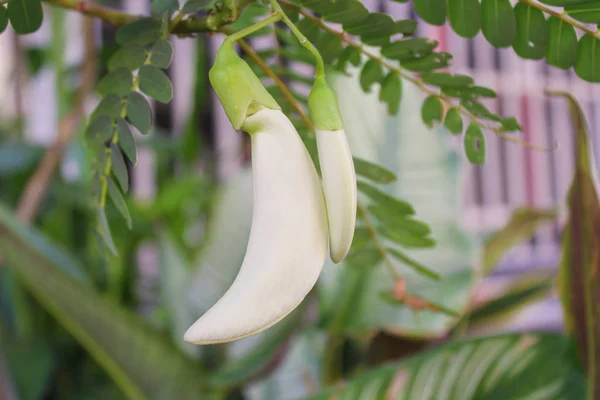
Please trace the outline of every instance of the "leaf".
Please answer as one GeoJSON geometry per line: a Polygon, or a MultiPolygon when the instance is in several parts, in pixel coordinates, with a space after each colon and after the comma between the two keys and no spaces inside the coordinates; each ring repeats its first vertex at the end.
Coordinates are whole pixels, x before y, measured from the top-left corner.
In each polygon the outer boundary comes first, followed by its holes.
{"type": "Polygon", "coordinates": [[[434,53],[425,56],[413,59],[406,60],[401,62],[401,66],[408,70],[420,72],[425,72],[449,66],[452,55],[448,53],[434,53]]]}
{"type": "Polygon", "coordinates": [[[348,47],[344,48],[338,59],[338,64],[337,62],[336,68],[341,71],[345,71],[348,62],[355,66],[360,65],[361,59],[361,53],[355,48],[351,46],[346,46],[348,47]]]}
{"type": "Polygon", "coordinates": [[[143,134],[147,134],[150,130],[152,123],[152,116],[150,107],[144,96],[136,92],[132,92],[127,95],[127,106],[126,111],[127,119],[143,134]]]}
{"type": "Polygon", "coordinates": [[[139,76],[139,88],[143,93],[156,100],[163,103],[169,103],[173,96],[173,91],[171,82],[164,72],[155,67],[146,65],[140,68],[138,76],[139,76]]]}
{"type": "Polygon", "coordinates": [[[351,249],[350,251],[344,260],[346,264],[353,267],[362,268],[371,268],[376,266],[382,261],[383,257],[380,250],[373,244],[364,246],[351,249]]]}
{"type": "Polygon", "coordinates": [[[521,126],[518,122],[515,117],[508,117],[510,118],[506,118],[502,119],[501,124],[501,130],[510,132],[511,131],[522,131],[522,127],[521,126]]]}
{"type": "Polygon", "coordinates": [[[7,15],[15,32],[19,34],[28,34],[37,31],[40,27],[43,21],[43,12],[40,0],[8,0],[7,7],[7,15]]]}
{"type": "Polygon", "coordinates": [[[119,118],[117,121],[117,125],[118,143],[120,147],[125,155],[134,166],[137,161],[137,152],[136,143],[134,138],[125,120],[119,118]]]}
{"type": "Polygon", "coordinates": [[[548,21],[548,40],[547,51],[545,55],[546,62],[551,65],[555,66],[562,69],[569,69],[576,61],[578,50],[577,36],[573,26],[552,15],[548,21]]]}
{"type": "Polygon", "coordinates": [[[417,272],[422,275],[436,280],[440,280],[441,276],[436,272],[428,268],[416,261],[406,255],[398,250],[394,249],[388,249],[389,253],[404,264],[412,268],[417,272]]]}
{"type": "Polygon", "coordinates": [[[441,87],[451,87],[456,88],[467,87],[472,85],[475,83],[471,77],[465,75],[445,73],[432,72],[428,72],[421,75],[421,79],[426,83],[436,86],[441,87]]]}
{"type": "Polygon", "coordinates": [[[391,115],[395,115],[399,110],[402,97],[402,82],[398,75],[393,71],[388,74],[383,82],[380,92],[379,100],[387,104],[388,106],[388,113],[391,115]]]}
{"type": "Polygon", "coordinates": [[[97,89],[101,95],[105,96],[111,93],[115,94],[119,96],[124,96],[131,91],[133,80],[132,72],[126,68],[119,68],[110,72],[101,79],[97,85],[97,89]]]}
{"type": "Polygon", "coordinates": [[[118,254],[110,229],[108,222],[106,217],[104,208],[100,206],[96,206],[97,216],[97,221],[98,225],[96,229],[100,237],[114,256],[118,256],[118,254]]]}
{"type": "Polygon", "coordinates": [[[335,0],[307,0],[302,2],[304,6],[318,12],[325,20],[338,23],[345,24],[362,21],[368,17],[369,13],[366,7],[359,1],[352,0],[346,1],[340,6],[339,1],[335,0]]]}
{"type": "Polygon", "coordinates": [[[146,49],[143,45],[136,43],[128,43],[115,52],[108,61],[108,67],[109,71],[113,71],[119,68],[125,68],[132,71],[141,67],[145,62],[148,56],[146,49]]]}
{"type": "Polygon", "coordinates": [[[414,34],[417,28],[417,23],[415,20],[411,19],[407,19],[403,20],[399,20],[395,22],[396,29],[397,33],[400,33],[406,36],[406,35],[410,35],[414,34]]]}
{"type": "Polygon", "coordinates": [[[105,142],[111,139],[113,135],[114,131],[114,125],[113,121],[110,117],[103,115],[95,118],[89,123],[86,132],[86,134],[91,140],[99,142],[105,142]]]}
{"type": "Polygon", "coordinates": [[[173,56],[173,49],[171,44],[169,40],[163,39],[159,39],[153,46],[150,55],[150,62],[153,66],[164,69],[168,68],[171,64],[173,56]]]}
{"type": "Polygon", "coordinates": [[[117,145],[115,143],[111,143],[110,155],[111,155],[112,168],[111,169],[117,180],[123,192],[127,192],[129,188],[129,184],[127,168],[121,152],[117,145]]]}
{"type": "Polygon", "coordinates": [[[165,13],[169,14],[169,15],[179,9],[179,0],[152,0],[151,4],[151,8],[152,14],[157,15],[161,15],[165,13]]]}
{"type": "Polygon", "coordinates": [[[113,94],[108,94],[107,96],[103,97],[94,110],[91,117],[93,119],[99,116],[107,116],[113,119],[119,118],[121,112],[122,104],[120,96],[113,94]]]}
{"type": "Polygon", "coordinates": [[[117,209],[122,215],[125,219],[128,227],[130,230],[132,227],[132,222],[130,214],[126,203],[120,191],[111,178],[107,178],[107,185],[108,193],[113,203],[117,209]]]}
{"type": "Polygon", "coordinates": [[[358,180],[357,185],[358,190],[365,194],[376,203],[384,207],[388,208],[390,212],[397,213],[400,215],[413,215],[415,212],[413,207],[409,203],[395,198],[387,194],[373,186],[358,180]]]}
{"type": "Polygon", "coordinates": [[[388,208],[377,205],[370,205],[367,210],[378,219],[385,226],[396,231],[400,231],[417,236],[426,236],[430,234],[431,230],[429,226],[423,222],[412,219],[410,217],[398,215],[390,212],[388,208]]]}
{"type": "Polygon", "coordinates": [[[192,14],[208,9],[213,1],[211,0],[188,0],[184,5],[182,9],[182,13],[185,14],[192,14]]]}
{"type": "Polygon", "coordinates": [[[589,3],[593,1],[587,0],[540,0],[540,2],[546,4],[554,6],[558,6],[563,7],[571,5],[582,4],[589,3]]]}
{"type": "Polygon", "coordinates": [[[357,175],[362,176],[372,181],[380,183],[387,183],[396,181],[396,176],[390,171],[380,166],[364,160],[358,159],[359,158],[353,158],[355,169],[357,175]]]}
{"type": "Polygon", "coordinates": [[[446,113],[444,120],[444,125],[452,134],[457,135],[461,135],[463,128],[463,123],[462,118],[458,109],[454,108],[450,108],[446,113]]]}
{"type": "Polygon", "coordinates": [[[481,29],[481,6],[479,0],[448,0],[448,8],[450,24],[453,30],[459,35],[466,38],[474,38],[481,29]]]}
{"type": "Polygon", "coordinates": [[[450,399],[495,399],[510,400],[533,399],[584,399],[585,376],[579,368],[571,350],[572,342],[567,336],[551,334],[512,333],[489,337],[471,338],[447,343],[401,361],[382,366],[352,378],[343,385],[331,388],[316,396],[310,397],[310,400],[345,399],[425,399],[429,398],[450,399]]]}
{"type": "Polygon", "coordinates": [[[162,24],[159,19],[151,18],[141,18],[123,26],[117,31],[115,40],[119,45],[123,45],[127,43],[138,43],[144,45],[156,42],[161,36],[162,24]]]}
{"type": "Polygon", "coordinates": [[[473,164],[481,164],[485,163],[486,157],[485,138],[479,126],[473,123],[471,123],[467,129],[464,138],[464,146],[465,152],[469,161],[473,164]]]}
{"type": "Polygon", "coordinates": [[[396,33],[397,29],[394,21],[389,15],[384,13],[375,12],[373,13],[369,13],[366,18],[351,23],[347,23],[343,25],[345,31],[353,35],[360,36],[362,42],[368,45],[381,47],[389,42],[392,35],[396,33]]]}
{"type": "Polygon", "coordinates": [[[318,26],[308,19],[307,18],[303,18],[296,24],[297,28],[301,31],[310,42],[315,43],[317,42],[321,34],[321,31],[318,26]]]}
{"type": "Polygon", "coordinates": [[[4,6],[0,6],[0,33],[2,33],[6,28],[8,24],[8,16],[6,8],[4,6]]]}
{"type": "MultiPolygon", "coordinates": [[[[96,291],[92,285],[73,279],[72,275],[64,272],[60,263],[52,254],[61,253],[64,257],[68,256],[52,245],[44,249],[35,246],[28,239],[18,235],[18,230],[27,230],[27,236],[40,235],[37,231],[26,228],[14,218],[6,207],[0,205],[0,247],[8,265],[16,272],[19,280],[45,309],[83,346],[130,399],[185,399],[202,397],[203,375],[198,366],[185,357],[168,341],[152,327],[135,315],[118,306],[96,291]]],[[[78,264],[78,269],[84,269],[78,264]]]]}
{"type": "Polygon", "coordinates": [[[500,48],[511,46],[514,42],[517,34],[516,23],[516,17],[509,0],[482,0],[481,4],[482,18],[482,32],[487,41],[495,47],[500,48]]]}
{"type": "Polygon", "coordinates": [[[423,121],[427,126],[431,128],[437,122],[441,122],[443,114],[443,107],[440,99],[436,96],[430,96],[423,102],[421,110],[421,116],[423,121]]]}
{"type": "Polygon", "coordinates": [[[600,82],[600,40],[588,34],[586,34],[580,39],[579,44],[577,58],[574,69],[578,76],[586,81],[595,83],[600,82]]]}
{"type": "Polygon", "coordinates": [[[341,39],[333,35],[323,34],[319,39],[316,44],[317,48],[321,54],[325,63],[329,64],[338,58],[343,49],[343,45],[341,39]]]}
{"type": "Polygon", "coordinates": [[[363,68],[360,76],[360,80],[361,86],[366,93],[369,93],[373,84],[381,81],[384,77],[384,73],[382,68],[380,64],[376,61],[371,59],[365,64],[363,68]]]}
{"type": "Polygon", "coordinates": [[[386,227],[382,227],[377,230],[382,235],[406,248],[429,248],[435,246],[435,241],[428,237],[416,236],[410,233],[403,232],[399,230],[393,230],[386,227]]]}
{"type": "Polygon", "coordinates": [[[423,56],[432,52],[437,47],[439,43],[436,41],[425,38],[411,38],[393,42],[384,46],[382,49],[382,54],[384,57],[401,61],[412,59],[418,56],[423,56]]]}
{"type": "Polygon", "coordinates": [[[565,6],[564,9],[565,13],[571,17],[577,20],[585,23],[589,23],[600,24],[600,1],[596,0],[588,3],[575,5],[565,6]]]}
{"type": "Polygon", "coordinates": [[[557,217],[556,211],[538,210],[527,208],[522,208],[514,211],[508,223],[491,237],[484,246],[483,253],[483,262],[482,269],[485,276],[491,273],[501,260],[511,248],[528,240],[534,235],[541,225],[554,221],[557,217]]]}
{"type": "Polygon", "coordinates": [[[520,57],[528,59],[542,59],[546,53],[548,40],[548,26],[543,13],[538,9],[530,5],[523,3],[518,3],[514,9],[516,20],[516,26],[517,32],[515,41],[513,44],[513,48],[520,57]]]}
{"type": "Polygon", "coordinates": [[[600,367],[600,343],[597,339],[600,332],[599,306],[600,302],[600,278],[597,272],[600,261],[600,217],[599,188],[596,163],[594,157],[589,131],[582,109],[570,94],[562,92],[551,92],[550,95],[566,97],[570,106],[572,123],[575,137],[574,175],[568,195],[568,218],[563,234],[561,267],[559,273],[559,289],[564,310],[566,328],[578,339],[579,351],[587,371],[594,371],[594,376],[589,376],[588,393],[590,398],[597,398],[600,394],[600,367]]]}
{"type": "Polygon", "coordinates": [[[444,24],[446,19],[447,11],[447,6],[445,0],[415,0],[414,5],[415,9],[418,14],[424,21],[434,25],[440,26],[444,24]]]}

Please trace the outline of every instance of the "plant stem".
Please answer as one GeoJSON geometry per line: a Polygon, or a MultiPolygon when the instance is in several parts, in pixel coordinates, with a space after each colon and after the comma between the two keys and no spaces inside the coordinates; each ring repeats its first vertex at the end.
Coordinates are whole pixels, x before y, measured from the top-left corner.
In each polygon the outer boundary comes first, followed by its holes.
{"type": "Polygon", "coordinates": [[[232,34],[228,36],[225,40],[226,43],[229,43],[237,41],[261,29],[278,21],[282,19],[283,15],[281,12],[276,12],[268,17],[250,26],[232,34]]]}
{"type": "Polygon", "coordinates": [[[307,12],[301,7],[283,0],[278,1],[286,7],[296,11],[315,24],[321,29],[337,37],[348,45],[354,48],[389,71],[393,72],[404,79],[412,83],[427,94],[438,98],[449,107],[457,108],[465,117],[469,118],[472,122],[506,140],[530,148],[541,151],[550,151],[556,148],[556,144],[553,148],[548,148],[534,145],[521,140],[502,131],[500,127],[489,124],[469,111],[461,105],[455,105],[451,99],[429,88],[423,81],[400,68],[395,66],[382,57],[376,55],[364,49],[363,45],[355,42],[346,37],[343,32],[340,32],[330,27],[320,19],[307,12]]]}
{"type": "Polygon", "coordinates": [[[316,48],[300,31],[295,25],[287,16],[282,9],[277,0],[269,0],[274,10],[281,12],[283,16],[283,20],[293,33],[298,39],[301,45],[311,52],[315,58],[317,63],[316,73],[316,77],[325,77],[325,71],[324,62],[320,52],[316,48]]]}

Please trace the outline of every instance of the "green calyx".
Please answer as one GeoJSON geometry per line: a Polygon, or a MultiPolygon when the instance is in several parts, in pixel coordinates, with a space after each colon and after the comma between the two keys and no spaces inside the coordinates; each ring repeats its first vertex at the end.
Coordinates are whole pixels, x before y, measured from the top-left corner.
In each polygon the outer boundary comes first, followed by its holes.
{"type": "Polygon", "coordinates": [[[209,79],[234,129],[239,130],[244,123],[247,117],[253,114],[263,107],[273,109],[280,110],[281,108],[265,88],[259,79],[244,60],[239,57],[233,46],[233,42],[226,40],[217,53],[213,67],[209,70],[209,79]]]}
{"type": "Polygon", "coordinates": [[[334,131],[343,129],[343,123],[339,108],[336,94],[328,84],[324,76],[317,76],[308,98],[308,103],[312,120],[316,129],[324,131],[334,131]]]}

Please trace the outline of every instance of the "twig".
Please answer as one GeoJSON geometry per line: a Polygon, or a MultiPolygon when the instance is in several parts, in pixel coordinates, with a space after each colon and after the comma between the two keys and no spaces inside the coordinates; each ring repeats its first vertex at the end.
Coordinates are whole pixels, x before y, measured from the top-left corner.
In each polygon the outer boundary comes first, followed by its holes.
{"type": "MultiPolygon", "coordinates": [[[[186,34],[198,32],[207,32],[216,31],[221,26],[235,22],[239,16],[241,10],[247,6],[252,0],[238,0],[229,8],[225,7],[215,13],[206,16],[202,18],[198,18],[191,16],[183,20],[183,14],[173,25],[172,32],[176,34],[186,34]]],[[[123,12],[107,7],[96,5],[89,1],[75,0],[49,0],[48,4],[77,11],[88,16],[98,18],[117,26],[121,26],[134,21],[142,17],[123,12]]]]}
{"type": "Polygon", "coordinates": [[[53,175],[61,160],[66,147],[75,134],[80,121],[83,116],[85,99],[92,89],[95,82],[95,67],[96,59],[93,20],[89,18],[84,18],[83,26],[85,41],[84,61],[82,71],[82,82],[77,94],[74,107],[60,120],[58,128],[58,136],[52,146],[47,150],[33,175],[29,180],[25,189],[20,198],[16,211],[17,218],[27,224],[31,223],[37,212],[53,175]]]}
{"type": "Polygon", "coordinates": [[[404,79],[412,83],[427,94],[439,98],[446,106],[457,108],[462,114],[481,127],[492,132],[498,136],[508,141],[541,151],[550,151],[557,147],[556,145],[551,148],[547,148],[534,145],[521,140],[502,131],[500,127],[488,124],[461,105],[455,105],[450,98],[428,88],[424,82],[404,70],[393,65],[384,58],[367,51],[361,43],[357,43],[349,39],[344,33],[332,28],[326,24],[319,18],[307,12],[301,7],[284,0],[279,0],[279,3],[290,9],[294,10],[316,25],[321,29],[335,36],[350,46],[356,49],[360,52],[386,69],[395,73],[404,79]]]}

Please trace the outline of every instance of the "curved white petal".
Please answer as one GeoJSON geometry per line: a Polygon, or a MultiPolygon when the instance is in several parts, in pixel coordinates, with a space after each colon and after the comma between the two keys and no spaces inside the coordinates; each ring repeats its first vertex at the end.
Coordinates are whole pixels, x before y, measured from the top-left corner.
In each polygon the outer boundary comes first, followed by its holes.
{"type": "Polygon", "coordinates": [[[355,228],[357,203],[357,186],[354,165],[348,142],[344,130],[330,131],[323,131],[317,130],[317,142],[320,166],[323,180],[323,188],[325,196],[329,223],[330,241],[330,255],[333,262],[338,263],[346,256],[352,243],[355,228]]]}
{"type": "Polygon", "coordinates": [[[233,284],[220,300],[190,327],[184,336],[184,340],[191,343],[202,344],[225,342],[243,338],[261,331],[278,322],[299,305],[315,284],[320,274],[326,257],[328,237],[326,210],[318,175],[306,148],[288,118],[281,111],[264,109],[247,118],[243,129],[251,133],[254,186],[254,202],[252,226],[248,245],[243,263],[233,284]]]}

